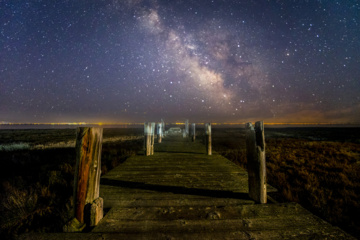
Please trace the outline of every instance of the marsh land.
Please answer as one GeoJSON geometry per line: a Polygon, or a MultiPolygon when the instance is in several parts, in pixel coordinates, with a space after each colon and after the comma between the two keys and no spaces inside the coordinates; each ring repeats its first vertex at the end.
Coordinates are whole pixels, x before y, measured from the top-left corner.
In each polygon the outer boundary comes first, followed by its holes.
{"type": "MultiPolygon", "coordinates": [[[[360,197],[360,128],[265,128],[267,175],[269,184],[277,188],[278,192],[269,196],[277,201],[293,201],[298,202],[311,211],[329,222],[342,228],[355,236],[360,237],[360,222],[358,218],[360,211],[359,201],[360,197]]],[[[0,158],[2,166],[0,170],[0,220],[1,226],[0,239],[11,238],[18,234],[31,231],[44,232],[52,232],[61,231],[63,226],[71,217],[75,152],[74,148],[76,133],[75,129],[26,129],[21,130],[0,130],[0,158]]],[[[131,128],[129,129],[104,129],[104,139],[102,155],[102,175],[132,156],[141,153],[143,145],[143,128],[131,128]]],[[[245,132],[243,128],[213,128],[213,149],[235,163],[246,168],[245,132]]],[[[203,133],[200,129],[197,135],[197,141],[201,141],[203,133]]]]}

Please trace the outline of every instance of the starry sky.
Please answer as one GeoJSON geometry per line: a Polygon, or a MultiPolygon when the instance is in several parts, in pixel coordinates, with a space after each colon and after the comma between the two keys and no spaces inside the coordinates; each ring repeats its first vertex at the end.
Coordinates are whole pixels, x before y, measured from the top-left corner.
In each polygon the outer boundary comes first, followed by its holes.
{"type": "Polygon", "coordinates": [[[182,121],[187,118],[192,122],[242,122],[260,120],[267,122],[313,122],[352,123],[360,121],[360,0],[286,0],[215,0],[211,1],[177,0],[68,0],[51,1],[0,0],[0,122],[100,122],[104,123],[158,121],[162,118],[169,122],[182,121]]]}

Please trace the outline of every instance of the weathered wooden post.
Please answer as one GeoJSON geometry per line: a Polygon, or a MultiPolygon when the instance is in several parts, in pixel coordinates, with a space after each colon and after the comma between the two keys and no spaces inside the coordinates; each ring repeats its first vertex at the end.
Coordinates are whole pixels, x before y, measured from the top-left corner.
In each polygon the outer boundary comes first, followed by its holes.
{"type": "Polygon", "coordinates": [[[158,143],[161,143],[162,141],[162,123],[158,123],[157,126],[157,137],[158,143]]]}
{"type": "Polygon", "coordinates": [[[163,133],[162,137],[165,137],[165,123],[163,119],[161,119],[162,129],[162,135],[163,133]]]}
{"type": "Polygon", "coordinates": [[[249,196],[257,202],[260,203],[267,203],[266,173],[265,148],[264,126],[263,121],[259,121],[255,123],[255,130],[253,127],[252,123],[246,123],[246,138],[247,160],[248,177],[249,191],[249,196]]]}
{"type": "Polygon", "coordinates": [[[144,124],[144,136],[145,156],[147,156],[151,155],[151,123],[147,122],[145,123],[144,124]]]}
{"type": "Polygon", "coordinates": [[[191,132],[192,142],[194,142],[196,137],[196,131],[195,133],[196,129],[195,123],[192,123],[191,126],[191,132]]]}
{"type": "Polygon", "coordinates": [[[151,125],[151,155],[155,154],[154,153],[154,149],[155,133],[155,122],[152,122],[151,125]]]}
{"type": "Polygon", "coordinates": [[[205,137],[206,153],[208,155],[212,155],[212,151],[211,134],[211,123],[205,123],[205,137]]]}
{"type": "Polygon", "coordinates": [[[185,129],[185,135],[184,133],[185,136],[183,137],[188,137],[189,135],[189,121],[187,118],[185,121],[185,127],[184,131],[185,129]]]}
{"type": "Polygon", "coordinates": [[[74,181],[74,219],[64,226],[64,231],[70,232],[81,231],[86,226],[95,226],[103,217],[103,199],[99,197],[99,193],[101,169],[101,154],[102,148],[103,128],[98,128],[81,127],[77,129],[76,148],[76,161],[74,181]]]}
{"type": "Polygon", "coordinates": [[[144,140],[143,149],[146,156],[146,152],[147,138],[147,122],[145,122],[144,125],[144,140]]]}

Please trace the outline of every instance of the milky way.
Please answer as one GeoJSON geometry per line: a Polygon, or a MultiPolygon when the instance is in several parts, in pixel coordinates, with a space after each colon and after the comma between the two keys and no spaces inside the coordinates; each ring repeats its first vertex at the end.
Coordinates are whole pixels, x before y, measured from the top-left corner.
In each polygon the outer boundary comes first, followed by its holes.
{"type": "Polygon", "coordinates": [[[335,123],[360,122],[360,16],[360,1],[164,1],[123,0],[101,1],[7,1],[0,1],[0,111],[0,122],[132,122],[157,121],[163,118],[169,121],[183,121],[186,117],[196,122],[241,122],[259,120],[270,122],[331,122],[335,123]]]}

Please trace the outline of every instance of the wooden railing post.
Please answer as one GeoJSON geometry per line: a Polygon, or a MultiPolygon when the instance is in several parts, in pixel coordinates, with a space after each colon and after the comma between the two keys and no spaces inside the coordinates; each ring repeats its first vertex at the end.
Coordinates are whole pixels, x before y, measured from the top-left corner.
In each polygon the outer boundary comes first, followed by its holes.
{"type": "Polygon", "coordinates": [[[252,123],[247,123],[245,127],[246,129],[246,138],[247,160],[248,177],[249,191],[249,196],[257,202],[260,203],[267,203],[266,174],[265,148],[264,126],[263,121],[259,121],[255,123],[255,130],[252,123]]]}
{"type": "Polygon", "coordinates": [[[162,134],[163,136],[162,129],[162,123],[158,123],[157,126],[157,137],[158,143],[161,143],[162,141],[162,134]]]}
{"type": "Polygon", "coordinates": [[[211,123],[205,123],[205,138],[206,154],[208,155],[212,155],[212,150],[211,133],[211,123]]]}
{"type": "Polygon", "coordinates": [[[162,137],[165,137],[165,123],[163,119],[161,119],[162,129],[162,135],[163,133],[162,137]]]}
{"type": "Polygon", "coordinates": [[[145,123],[144,124],[144,144],[145,150],[144,148],[145,154],[145,156],[147,156],[151,155],[151,123],[147,122],[145,123]]]}
{"type": "Polygon", "coordinates": [[[192,123],[191,126],[191,136],[193,143],[195,141],[196,135],[196,128],[195,123],[192,123]]]}
{"type": "Polygon", "coordinates": [[[78,229],[70,229],[71,226],[65,229],[69,231],[81,231],[85,224],[89,226],[95,226],[103,218],[103,199],[99,197],[99,193],[101,169],[101,154],[102,148],[103,128],[98,128],[81,127],[77,129],[76,150],[76,163],[74,181],[74,216],[80,224],[78,229]]]}
{"type": "Polygon", "coordinates": [[[151,125],[151,155],[155,154],[154,153],[154,149],[155,133],[155,122],[152,122],[151,125]]]}
{"type": "Polygon", "coordinates": [[[185,132],[184,137],[188,137],[189,135],[189,121],[187,118],[185,121],[185,130],[184,128],[185,132]]]}

